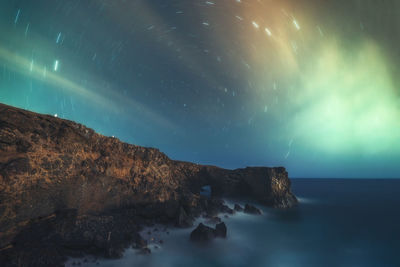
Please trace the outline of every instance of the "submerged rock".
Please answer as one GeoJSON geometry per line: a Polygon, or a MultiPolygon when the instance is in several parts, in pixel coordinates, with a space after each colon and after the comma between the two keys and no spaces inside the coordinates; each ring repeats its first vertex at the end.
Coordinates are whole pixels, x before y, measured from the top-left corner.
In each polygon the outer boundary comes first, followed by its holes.
{"type": "Polygon", "coordinates": [[[222,222],[216,225],[215,233],[216,237],[226,238],[227,234],[227,228],[224,222],[222,222]]]}
{"type": "Polygon", "coordinates": [[[199,242],[209,241],[215,238],[215,230],[212,228],[207,226],[202,223],[201,223],[191,232],[190,236],[190,240],[194,241],[199,242]]]}
{"type": "Polygon", "coordinates": [[[139,254],[143,254],[143,255],[147,254],[151,254],[151,252],[150,248],[146,247],[144,248],[143,248],[139,250],[139,254]]]}
{"type": "Polygon", "coordinates": [[[202,223],[201,223],[191,232],[190,239],[191,241],[200,242],[204,242],[209,241],[217,237],[224,238],[226,238],[227,234],[227,228],[224,222],[222,222],[217,224],[215,229],[211,227],[207,226],[202,223]]]}
{"type": "Polygon", "coordinates": [[[258,215],[262,214],[261,210],[260,210],[254,206],[250,205],[251,204],[246,204],[244,210],[245,213],[251,214],[258,215]]]}
{"type": "Polygon", "coordinates": [[[238,204],[234,204],[234,210],[239,212],[243,211],[243,207],[242,207],[238,204]]]}
{"type": "Polygon", "coordinates": [[[234,210],[230,208],[226,205],[222,205],[221,211],[224,213],[227,213],[231,215],[235,214],[235,210],[234,210]]]}

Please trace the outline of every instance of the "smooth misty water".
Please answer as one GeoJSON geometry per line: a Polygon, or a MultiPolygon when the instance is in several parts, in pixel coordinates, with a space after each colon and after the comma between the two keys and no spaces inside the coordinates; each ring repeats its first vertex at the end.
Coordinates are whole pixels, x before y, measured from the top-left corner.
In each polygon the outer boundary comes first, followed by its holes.
{"type": "Polygon", "coordinates": [[[127,251],[124,258],[119,260],[102,260],[98,266],[187,266],[191,267],[204,266],[268,266],[275,267],[302,266],[311,267],[334,266],[358,266],[363,267],[400,266],[400,212],[400,180],[347,180],[331,179],[327,180],[301,179],[293,181],[293,190],[300,200],[300,207],[289,211],[279,211],[263,208],[264,214],[260,216],[247,215],[240,213],[229,218],[222,218],[227,223],[229,237],[225,240],[216,240],[207,246],[200,246],[189,242],[190,229],[173,231],[168,235],[157,237],[163,239],[164,243],[158,250],[153,246],[151,255],[138,255],[132,250],[127,251]]]}

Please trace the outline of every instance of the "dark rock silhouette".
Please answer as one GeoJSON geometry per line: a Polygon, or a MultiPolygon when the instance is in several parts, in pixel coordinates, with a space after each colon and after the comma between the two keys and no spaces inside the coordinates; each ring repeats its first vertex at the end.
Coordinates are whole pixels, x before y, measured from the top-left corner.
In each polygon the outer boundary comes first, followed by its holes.
{"type": "Polygon", "coordinates": [[[290,189],[290,182],[286,170],[282,167],[275,168],[257,167],[229,170],[186,162],[172,160],[157,149],[142,147],[121,142],[116,138],[103,136],[80,124],[51,116],[39,114],[0,104],[0,262],[6,262],[13,266],[18,262],[20,266],[51,265],[64,259],[66,254],[81,251],[111,257],[119,257],[123,249],[133,243],[142,248],[144,244],[136,234],[142,225],[156,223],[172,223],[182,227],[190,226],[193,218],[198,216],[203,212],[216,215],[223,209],[232,214],[217,197],[246,196],[272,207],[287,208],[296,205],[297,201],[290,189]],[[206,185],[211,187],[212,197],[207,199],[200,195],[201,188],[206,185]],[[49,244],[49,248],[42,245],[49,244]]]}
{"type": "Polygon", "coordinates": [[[226,238],[227,234],[227,228],[224,222],[221,222],[216,225],[215,233],[216,237],[226,238]]]}
{"type": "Polygon", "coordinates": [[[222,205],[221,210],[222,212],[227,213],[233,215],[235,212],[236,211],[230,208],[226,205],[222,205]]]}
{"type": "Polygon", "coordinates": [[[215,229],[212,228],[203,224],[204,223],[200,223],[191,233],[190,236],[190,240],[198,242],[202,242],[209,241],[215,238],[215,229]]]}
{"type": "Polygon", "coordinates": [[[243,211],[243,206],[242,208],[239,204],[235,204],[234,206],[234,210],[239,212],[242,211],[243,211]]]}
{"type": "Polygon", "coordinates": [[[244,210],[245,213],[251,214],[258,215],[262,214],[260,210],[254,206],[250,205],[251,204],[246,204],[244,210]]]}
{"type": "Polygon", "coordinates": [[[190,235],[190,239],[191,241],[200,242],[206,242],[212,240],[217,237],[224,238],[226,238],[227,234],[227,228],[224,222],[222,222],[217,224],[215,229],[211,227],[207,226],[202,223],[198,223],[200,224],[192,231],[190,235]]]}
{"type": "Polygon", "coordinates": [[[138,253],[141,254],[151,254],[151,250],[150,249],[146,247],[147,248],[144,248],[140,249],[138,253]]]}

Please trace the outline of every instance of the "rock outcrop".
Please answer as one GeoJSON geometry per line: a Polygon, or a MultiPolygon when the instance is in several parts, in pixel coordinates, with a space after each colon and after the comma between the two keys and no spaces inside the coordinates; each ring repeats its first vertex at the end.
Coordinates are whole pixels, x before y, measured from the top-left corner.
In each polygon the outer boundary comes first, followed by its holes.
{"type": "Polygon", "coordinates": [[[226,238],[227,234],[227,228],[224,222],[223,222],[216,224],[215,235],[217,237],[226,238]]]}
{"type": "Polygon", "coordinates": [[[234,210],[239,212],[243,211],[243,206],[242,208],[239,204],[235,204],[234,206],[234,210]]]}
{"type": "Polygon", "coordinates": [[[246,204],[244,210],[243,209],[244,213],[245,213],[257,215],[261,215],[262,214],[261,210],[260,210],[256,207],[252,205],[248,204],[246,204]]]}
{"type": "MultiPolygon", "coordinates": [[[[134,236],[136,225],[153,220],[163,223],[173,223],[179,226],[190,226],[193,218],[200,215],[207,207],[200,193],[202,186],[209,185],[213,196],[249,196],[269,206],[284,208],[294,206],[298,202],[290,189],[290,182],[285,168],[252,167],[234,170],[227,170],[212,166],[205,166],[192,163],[172,160],[157,149],[142,147],[121,142],[116,138],[103,136],[80,124],[51,116],[39,114],[1,104],[0,106],[0,251],[16,247],[16,241],[23,231],[34,225],[51,224],[59,239],[67,240],[65,246],[75,247],[74,241],[83,238],[87,247],[96,246],[107,249],[119,233],[118,227],[129,219],[134,227],[128,227],[134,236]],[[105,227],[106,237],[89,228],[91,223],[95,227],[105,227]],[[74,233],[85,237],[72,238],[74,233]]],[[[133,239],[128,233],[127,240],[133,239]]],[[[210,210],[216,205],[209,205],[210,210]]]]}
{"type": "Polygon", "coordinates": [[[227,228],[224,222],[221,222],[217,224],[215,229],[211,227],[207,226],[202,223],[198,223],[200,224],[191,232],[190,236],[190,240],[196,242],[207,242],[212,240],[217,237],[222,238],[226,238],[227,234],[227,228]]]}

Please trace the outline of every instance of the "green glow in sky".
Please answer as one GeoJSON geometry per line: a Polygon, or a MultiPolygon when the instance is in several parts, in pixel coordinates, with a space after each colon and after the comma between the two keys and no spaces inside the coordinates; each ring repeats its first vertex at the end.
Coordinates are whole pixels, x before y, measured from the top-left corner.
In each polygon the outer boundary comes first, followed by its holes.
{"type": "Polygon", "coordinates": [[[38,112],[50,114],[80,122],[106,135],[115,136],[126,142],[159,148],[175,159],[234,168],[249,166],[285,166],[292,177],[369,177],[374,178],[399,177],[400,139],[400,51],[399,47],[400,26],[399,19],[400,1],[350,0],[307,0],[215,1],[214,5],[193,5],[192,1],[116,1],[107,6],[101,1],[23,1],[3,0],[0,12],[0,102],[38,112]]]}
{"type": "Polygon", "coordinates": [[[328,153],[347,155],[356,154],[374,154],[379,153],[400,154],[400,106],[399,96],[394,86],[394,82],[388,67],[388,61],[375,43],[367,39],[349,49],[345,48],[335,41],[324,42],[320,51],[316,53],[313,61],[305,70],[301,70],[301,84],[294,96],[296,113],[291,123],[296,137],[306,147],[328,153]]]}

